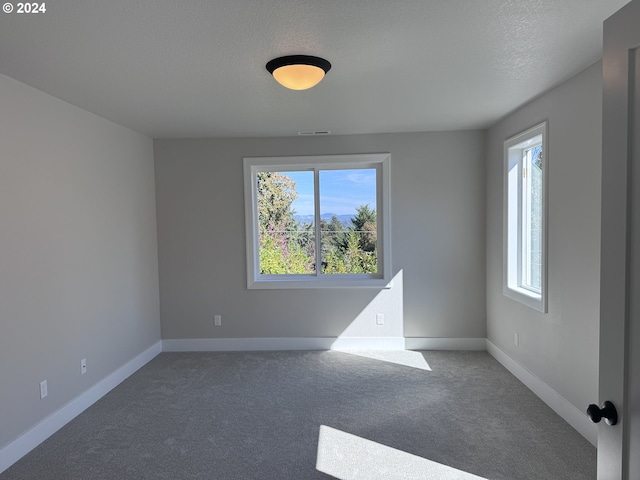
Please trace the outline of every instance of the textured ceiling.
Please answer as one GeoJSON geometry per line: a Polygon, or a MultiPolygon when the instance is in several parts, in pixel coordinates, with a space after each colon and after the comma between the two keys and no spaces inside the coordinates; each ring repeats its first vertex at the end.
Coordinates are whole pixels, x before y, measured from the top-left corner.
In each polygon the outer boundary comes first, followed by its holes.
{"type": "Polygon", "coordinates": [[[629,0],[179,0],[55,0],[48,2],[46,14],[0,14],[0,72],[82,108],[154,137],[287,136],[310,130],[329,130],[334,134],[469,129],[486,127],[516,108],[601,58],[602,21],[629,0]],[[318,86],[308,91],[289,91],[277,84],[263,67],[271,58],[291,54],[310,54],[324,57],[332,63],[332,69],[318,86]]]}

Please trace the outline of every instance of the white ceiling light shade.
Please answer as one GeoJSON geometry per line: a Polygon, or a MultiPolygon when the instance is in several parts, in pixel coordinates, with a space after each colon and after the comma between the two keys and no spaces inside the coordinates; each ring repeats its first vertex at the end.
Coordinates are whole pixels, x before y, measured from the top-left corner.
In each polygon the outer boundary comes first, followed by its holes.
{"type": "Polygon", "coordinates": [[[305,90],[317,85],[331,68],[331,64],[326,60],[319,57],[303,55],[293,55],[276,58],[270,61],[266,64],[266,68],[281,85],[293,90],[305,90]]]}

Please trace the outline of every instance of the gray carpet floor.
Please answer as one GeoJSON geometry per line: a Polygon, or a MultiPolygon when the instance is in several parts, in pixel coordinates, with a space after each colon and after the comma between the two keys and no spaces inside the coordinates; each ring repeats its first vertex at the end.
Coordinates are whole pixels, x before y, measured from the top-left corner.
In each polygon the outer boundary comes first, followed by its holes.
{"type": "Polygon", "coordinates": [[[41,480],[146,479],[320,479],[403,478],[442,479],[469,478],[463,472],[491,480],[506,479],[574,480],[596,478],[596,450],[486,352],[421,352],[431,371],[340,352],[311,352],[162,353],[1,475],[0,480],[35,479],[41,480]]]}

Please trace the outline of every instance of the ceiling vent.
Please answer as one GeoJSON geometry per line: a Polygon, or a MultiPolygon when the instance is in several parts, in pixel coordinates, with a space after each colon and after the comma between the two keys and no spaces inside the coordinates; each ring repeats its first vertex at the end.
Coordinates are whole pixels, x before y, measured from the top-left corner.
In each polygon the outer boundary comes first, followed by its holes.
{"type": "Polygon", "coordinates": [[[303,136],[317,136],[330,135],[331,133],[330,131],[326,130],[319,130],[317,131],[300,131],[299,130],[298,135],[303,136]]]}

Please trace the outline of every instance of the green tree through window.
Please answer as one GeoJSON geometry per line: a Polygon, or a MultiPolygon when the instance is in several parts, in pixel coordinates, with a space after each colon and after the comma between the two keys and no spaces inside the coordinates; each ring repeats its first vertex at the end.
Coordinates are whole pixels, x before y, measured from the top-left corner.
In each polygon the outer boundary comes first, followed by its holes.
{"type": "MultiPolygon", "coordinates": [[[[259,251],[260,273],[273,275],[292,274],[308,274],[316,272],[316,250],[317,246],[314,221],[303,221],[296,219],[296,213],[293,206],[299,195],[296,183],[288,172],[278,172],[267,171],[256,174],[259,233],[259,251]]],[[[368,205],[359,205],[347,226],[334,214],[329,222],[321,218],[321,271],[325,274],[369,274],[377,272],[377,228],[376,211],[368,205]]],[[[312,182],[314,172],[308,172],[312,182]]]]}

